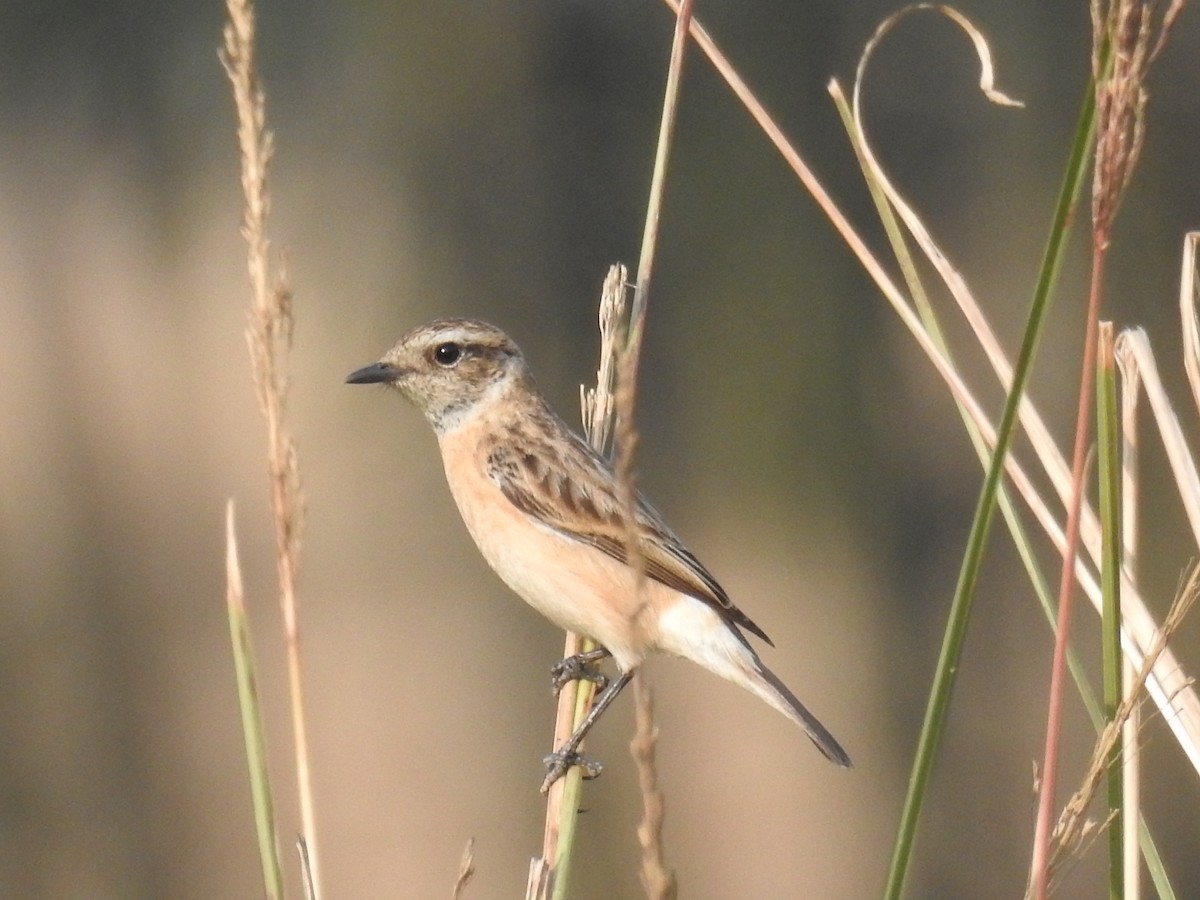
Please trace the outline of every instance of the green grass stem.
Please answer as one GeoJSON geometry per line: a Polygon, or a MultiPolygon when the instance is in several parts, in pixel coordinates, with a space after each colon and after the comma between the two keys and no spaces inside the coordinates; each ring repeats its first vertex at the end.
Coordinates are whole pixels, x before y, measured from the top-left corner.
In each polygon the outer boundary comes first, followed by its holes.
{"type": "Polygon", "coordinates": [[[284,895],[282,871],[275,819],[273,796],[269,779],[262,713],[259,698],[248,618],[245,610],[234,526],[233,502],[229,501],[227,509],[227,606],[239,701],[247,758],[254,816],[266,897],[270,900],[280,900],[284,895]]]}
{"type": "MultiPolygon", "coordinates": [[[[1120,571],[1122,552],[1120,501],[1119,429],[1112,324],[1101,323],[1098,342],[1096,391],[1099,456],[1098,466],[1100,511],[1102,532],[1101,571],[1102,606],[1101,629],[1105,721],[1112,722],[1123,699],[1120,597],[1120,571]]],[[[1117,741],[1110,755],[1107,773],[1107,796],[1111,823],[1108,830],[1109,857],[1109,897],[1118,900],[1124,895],[1124,831],[1122,827],[1123,781],[1121,743],[1117,741]]]]}

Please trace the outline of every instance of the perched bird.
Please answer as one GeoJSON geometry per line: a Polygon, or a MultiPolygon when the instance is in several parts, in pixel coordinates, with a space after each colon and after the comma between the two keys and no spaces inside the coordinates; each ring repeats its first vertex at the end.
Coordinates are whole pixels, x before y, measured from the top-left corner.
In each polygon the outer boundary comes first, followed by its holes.
{"type": "Polygon", "coordinates": [[[638,591],[627,547],[628,529],[612,466],[555,415],[541,395],[516,344],[500,330],[479,320],[438,319],[408,333],[378,362],[349,374],[348,384],[381,383],[395,387],[423,413],[437,435],[449,487],[466,526],[486,561],[514,592],[557,625],[593,639],[604,649],[565,660],[555,668],[560,681],[583,677],[603,681],[589,664],[610,654],[621,674],[598,695],[591,715],[547,761],[549,770],[543,791],[571,765],[583,765],[590,775],[599,769],[576,754],[585,733],[650,653],[662,652],[685,658],[752,692],[800,726],[828,760],[849,767],[851,759],[827,729],[762,662],[739,629],[772,643],[763,630],[734,605],[724,590],[639,493],[635,500],[635,518],[645,579],[638,591]]]}

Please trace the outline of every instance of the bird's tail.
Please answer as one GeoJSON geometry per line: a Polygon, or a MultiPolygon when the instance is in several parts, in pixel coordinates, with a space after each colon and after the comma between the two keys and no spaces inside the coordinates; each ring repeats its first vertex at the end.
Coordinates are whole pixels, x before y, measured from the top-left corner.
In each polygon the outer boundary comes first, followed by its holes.
{"type": "Polygon", "coordinates": [[[821,723],[796,697],[778,677],[765,666],[741,634],[710,606],[690,597],[683,597],[658,619],[657,648],[695,662],[712,672],[750,691],[800,726],[823,754],[834,763],[844,767],[851,767],[851,760],[839,743],[821,723]]]}
{"type": "Polygon", "coordinates": [[[852,765],[850,757],[824,725],[806,708],[781,680],[758,659],[751,650],[746,680],[737,680],[745,687],[800,726],[824,756],[839,766],[848,767],[852,765]]]}

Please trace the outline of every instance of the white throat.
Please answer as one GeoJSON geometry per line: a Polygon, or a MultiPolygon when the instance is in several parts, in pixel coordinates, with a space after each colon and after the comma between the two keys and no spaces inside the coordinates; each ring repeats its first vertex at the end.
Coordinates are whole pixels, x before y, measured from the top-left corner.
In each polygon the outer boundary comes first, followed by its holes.
{"type": "Polygon", "coordinates": [[[440,415],[430,421],[439,439],[456,431],[492,405],[503,402],[502,395],[508,390],[510,378],[506,372],[505,375],[492,381],[483,393],[470,402],[452,406],[442,411],[440,415]]]}

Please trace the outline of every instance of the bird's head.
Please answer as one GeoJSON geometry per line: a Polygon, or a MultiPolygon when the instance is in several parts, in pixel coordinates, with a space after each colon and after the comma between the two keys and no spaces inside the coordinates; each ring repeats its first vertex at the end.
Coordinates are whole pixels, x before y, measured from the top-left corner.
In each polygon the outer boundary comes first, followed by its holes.
{"type": "Polygon", "coordinates": [[[423,413],[439,435],[452,429],[471,413],[480,402],[494,396],[515,379],[528,377],[524,359],[517,345],[501,330],[482,321],[465,319],[437,319],[409,332],[377,362],[351,373],[345,381],[352,384],[381,383],[395,387],[423,413]]]}

